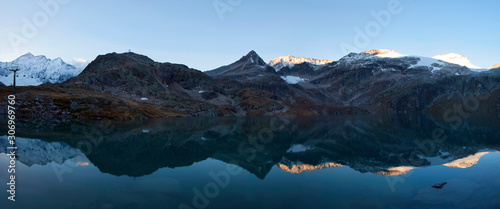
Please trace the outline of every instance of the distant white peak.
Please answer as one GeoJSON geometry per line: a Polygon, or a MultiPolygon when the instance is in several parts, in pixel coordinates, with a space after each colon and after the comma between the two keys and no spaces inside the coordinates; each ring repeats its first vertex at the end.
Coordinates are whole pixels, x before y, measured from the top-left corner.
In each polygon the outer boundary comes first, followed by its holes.
{"type": "Polygon", "coordinates": [[[406,55],[403,55],[396,51],[392,49],[389,50],[385,49],[373,49],[371,50],[370,50],[362,52],[362,53],[375,55],[375,56],[379,57],[390,58],[404,57],[406,55]]]}
{"type": "Polygon", "coordinates": [[[462,55],[454,53],[448,53],[450,54],[445,54],[439,55],[432,57],[435,59],[441,60],[446,62],[455,64],[467,67],[473,69],[482,69],[479,67],[474,65],[470,62],[468,58],[462,55]]]}
{"type": "Polygon", "coordinates": [[[500,68],[500,63],[496,64],[491,67],[491,69],[500,68]]]}
{"type": "Polygon", "coordinates": [[[289,56],[281,56],[275,58],[269,62],[269,65],[274,66],[277,71],[286,66],[290,68],[297,64],[308,63],[312,64],[317,66],[324,65],[334,62],[333,60],[321,60],[310,58],[301,57],[289,56]]]}
{"type": "Polygon", "coordinates": [[[14,76],[10,69],[14,67],[20,69],[16,77],[16,85],[21,86],[34,86],[49,82],[52,83],[59,83],[64,81],[79,74],[83,69],[75,67],[66,63],[60,58],[52,60],[43,55],[35,56],[30,53],[28,53],[23,55],[11,62],[0,63],[0,81],[6,85],[12,85],[14,76]]]}

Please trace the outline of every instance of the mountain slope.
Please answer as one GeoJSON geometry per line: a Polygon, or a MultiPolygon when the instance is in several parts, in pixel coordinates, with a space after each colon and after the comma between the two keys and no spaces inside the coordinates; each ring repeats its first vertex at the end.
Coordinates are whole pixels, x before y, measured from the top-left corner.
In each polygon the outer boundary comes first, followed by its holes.
{"type": "Polygon", "coordinates": [[[42,55],[36,56],[30,53],[24,55],[11,62],[0,62],[0,82],[1,82],[9,86],[13,84],[13,72],[8,71],[16,67],[21,70],[17,72],[16,83],[17,86],[34,86],[46,83],[61,83],[74,76],[78,75],[82,70],[64,62],[62,59],[58,58],[51,60],[42,55]]]}

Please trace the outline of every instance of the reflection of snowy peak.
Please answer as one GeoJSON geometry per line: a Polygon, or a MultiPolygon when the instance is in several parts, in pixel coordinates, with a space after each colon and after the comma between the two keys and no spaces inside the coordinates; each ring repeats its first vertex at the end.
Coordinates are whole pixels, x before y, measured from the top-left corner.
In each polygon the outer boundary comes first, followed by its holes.
{"type": "Polygon", "coordinates": [[[343,165],[337,163],[329,162],[323,163],[318,165],[314,165],[304,164],[300,162],[295,162],[297,163],[285,164],[280,163],[276,166],[286,172],[293,173],[300,173],[309,172],[317,170],[321,170],[327,168],[331,168],[342,167],[343,165]]]}
{"type": "Polygon", "coordinates": [[[401,167],[397,167],[389,168],[383,171],[375,172],[375,174],[387,176],[395,176],[404,175],[411,171],[411,170],[415,169],[415,167],[407,166],[399,166],[401,167]]]}
{"type": "Polygon", "coordinates": [[[491,153],[489,152],[480,152],[475,154],[464,158],[458,159],[446,164],[444,164],[444,166],[458,168],[466,168],[471,167],[475,165],[479,162],[480,158],[487,154],[491,153]]]}
{"type": "Polygon", "coordinates": [[[438,55],[433,57],[434,59],[441,60],[446,62],[455,64],[467,67],[471,69],[481,69],[481,68],[474,65],[470,62],[468,58],[462,55],[454,53],[449,53],[451,54],[446,54],[438,55]]]}
{"type": "MultiPolygon", "coordinates": [[[[86,159],[83,153],[79,150],[71,147],[65,143],[61,142],[51,142],[51,143],[37,139],[31,139],[16,137],[17,155],[19,161],[26,165],[31,166],[35,164],[44,165],[53,162],[60,164],[64,163],[66,160],[71,159],[78,157],[81,157],[81,159],[86,159]]],[[[3,151],[10,146],[6,137],[2,135],[0,143],[0,149],[3,151]]]]}
{"type": "Polygon", "coordinates": [[[16,81],[16,85],[21,86],[39,85],[47,82],[54,83],[59,83],[64,81],[79,74],[82,70],[64,62],[61,58],[58,58],[51,60],[42,55],[36,56],[30,53],[24,55],[11,62],[0,63],[0,81],[7,85],[12,85],[13,81],[13,72],[9,71],[13,68],[17,67],[20,71],[17,72],[16,81]]]}
{"type": "Polygon", "coordinates": [[[278,72],[281,68],[286,67],[291,68],[295,65],[304,63],[308,63],[312,65],[313,66],[319,66],[334,62],[333,60],[321,60],[310,58],[299,57],[289,56],[282,56],[275,58],[269,62],[269,66],[270,65],[276,69],[278,72]]]}

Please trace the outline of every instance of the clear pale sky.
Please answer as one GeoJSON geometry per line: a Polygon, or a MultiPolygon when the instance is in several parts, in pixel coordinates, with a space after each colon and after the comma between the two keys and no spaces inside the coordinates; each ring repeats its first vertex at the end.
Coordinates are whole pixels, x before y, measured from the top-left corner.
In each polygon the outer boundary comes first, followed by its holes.
{"type": "Polygon", "coordinates": [[[87,1],[64,0],[65,4],[58,3],[59,8],[55,13],[45,11],[38,2],[57,2],[57,0],[1,0],[0,5],[0,61],[10,61],[28,52],[53,59],[59,57],[72,65],[76,58],[91,61],[98,55],[113,52],[125,52],[129,50],[146,55],[157,61],[164,62],[182,63],[199,70],[210,70],[230,63],[254,49],[267,62],[276,56],[289,55],[338,60],[345,54],[341,47],[342,42],[356,47],[357,52],[375,48],[394,49],[400,53],[431,57],[435,55],[455,52],[467,56],[473,64],[486,68],[500,62],[500,2],[496,0],[482,1],[399,0],[401,13],[392,14],[388,24],[383,24],[369,13],[388,10],[388,0],[365,0],[361,1],[347,0],[273,0],[175,0],[147,1],[125,0],[87,1]],[[365,32],[365,26],[373,26],[373,22],[379,25],[379,30],[374,26],[369,41],[357,46],[354,39],[357,35],[356,27],[365,32]],[[23,34],[23,29],[27,25],[23,18],[36,25],[37,31],[23,34]],[[227,11],[218,13],[214,3],[227,11]],[[11,39],[16,40],[16,44],[11,44],[11,39]]]}

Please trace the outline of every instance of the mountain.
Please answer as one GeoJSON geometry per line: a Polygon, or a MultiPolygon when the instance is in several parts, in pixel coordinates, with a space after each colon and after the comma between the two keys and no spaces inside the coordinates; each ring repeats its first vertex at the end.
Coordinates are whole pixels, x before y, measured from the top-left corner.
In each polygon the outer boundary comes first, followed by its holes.
{"type": "Polygon", "coordinates": [[[328,97],[339,106],[355,106],[373,112],[406,112],[431,111],[438,114],[442,114],[443,109],[438,110],[431,108],[456,103],[461,103],[461,98],[471,95],[489,95],[483,104],[492,105],[494,99],[488,92],[500,93],[498,83],[499,77],[480,74],[460,65],[440,61],[434,62],[435,59],[412,56],[407,56],[392,58],[386,58],[364,53],[351,53],[338,61],[324,68],[324,73],[308,82],[317,86],[321,86],[329,93],[328,97]]]}
{"type": "Polygon", "coordinates": [[[444,54],[438,55],[431,58],[418,56],[407,55],[403,55],[393,49],[389,50],[383,49],[374,49],[362,52],[363,53],[374,55],[378,57],[389,58],[412,57],[418,57],[421,61],[419,65],[432,67],[439,68],[439,66],[450,64],[454,64],[466,67],[474,71],[482,71],[486,70],[472,64],[468,58],[462,55],[454,53],[444,54]]]}
{"type": "Polygon", "coordinates": [[[382,71],[400,69],[408,69],[415,72],[419,70],[423,72],[430,72],[436,76],[443,75],[464,75],[474,73],[474,71],[479,71],[482,69],[474,68],[470,69],[467,67],[475,67],[463,56],[458,57],[453,54],[437,56],[433,58],[404,55],[394,50],[380,49],[373,49],[359,53],[352,53],[335,62],[331,60],[317,60],[306,58],[297,58],[290,56],[284,56],[273,59],[270,63],[281,76],[290,83],[294,84],[308,80],[325,72],[324,70],[329,68],[338,64],[352,66],[367,66],[372,67],[374,63],[386,63],[390,65],[382,66],[382,71]],[[457,62],[460,60],[465,60],[468,62],[457,62]]]}
{"type": "Polygon", "coordinates": [[[495,69],[500,68],[500,63],[496,64],[491,67],[491,69],[495,69]]]}
{"type": "Polygon", "coordinates": [[[13,84],[13,72],[8,71],[15,67],[21,70],[17,72],[16,83],[17,86],[36,86],[45,83],[60,83],[66,81],[66,80],[79,74],[82,70],[64,62],[61,58],[49,59],[43,55],[35,56],[28,52],[27,54],[23,55],[11,62],[0,62],[0,81],[9,86],[13,84]]]}
{"type": "Polygon", "coordinates": [[[241,114],[250,115],[275,114],[281,114],[292,109],[290,102],[286,96],[293,95],[293,90],[270,65],[266,64],[262,58],[252,49],[249,53],[233,63],[216,69],[203,72],[219,83],[225,88],[228,95],[233,102],[232,106],[239,116],[241,114]]]}
{"type": "Polygon", "coordinates": [[[252,50],[246,55],[241,58],[237,61],[229,65],[220,67],[216,69],[203,72],[212,77],[222,78],[226,77],[230,77],[237,78],[241,79],[245,77],[249,77],[248,80],[251,80],[252,78],[271,73],[272,74],[274,70],[264,62],[264,61],[256,52],[252,50]]]}
{"type": "Polygon", "coordinates": [[[166,63],[162,63],[156,62],[145,56],[129,52],[121,54],[113,53],[99,56],[86,67],[81,74],[66,81],[62,86],[72,88],[76,87],[90,91],[106,93],[137,101],[147,100],[147,103],[158,105],[165,109],[185,112],[192,116],[221,116],[225,113],[216,106],[229,104],[231,102],[224,98],[225,93],[221,86],[208,76],[199,71],[180,64],[166,63]]]}

